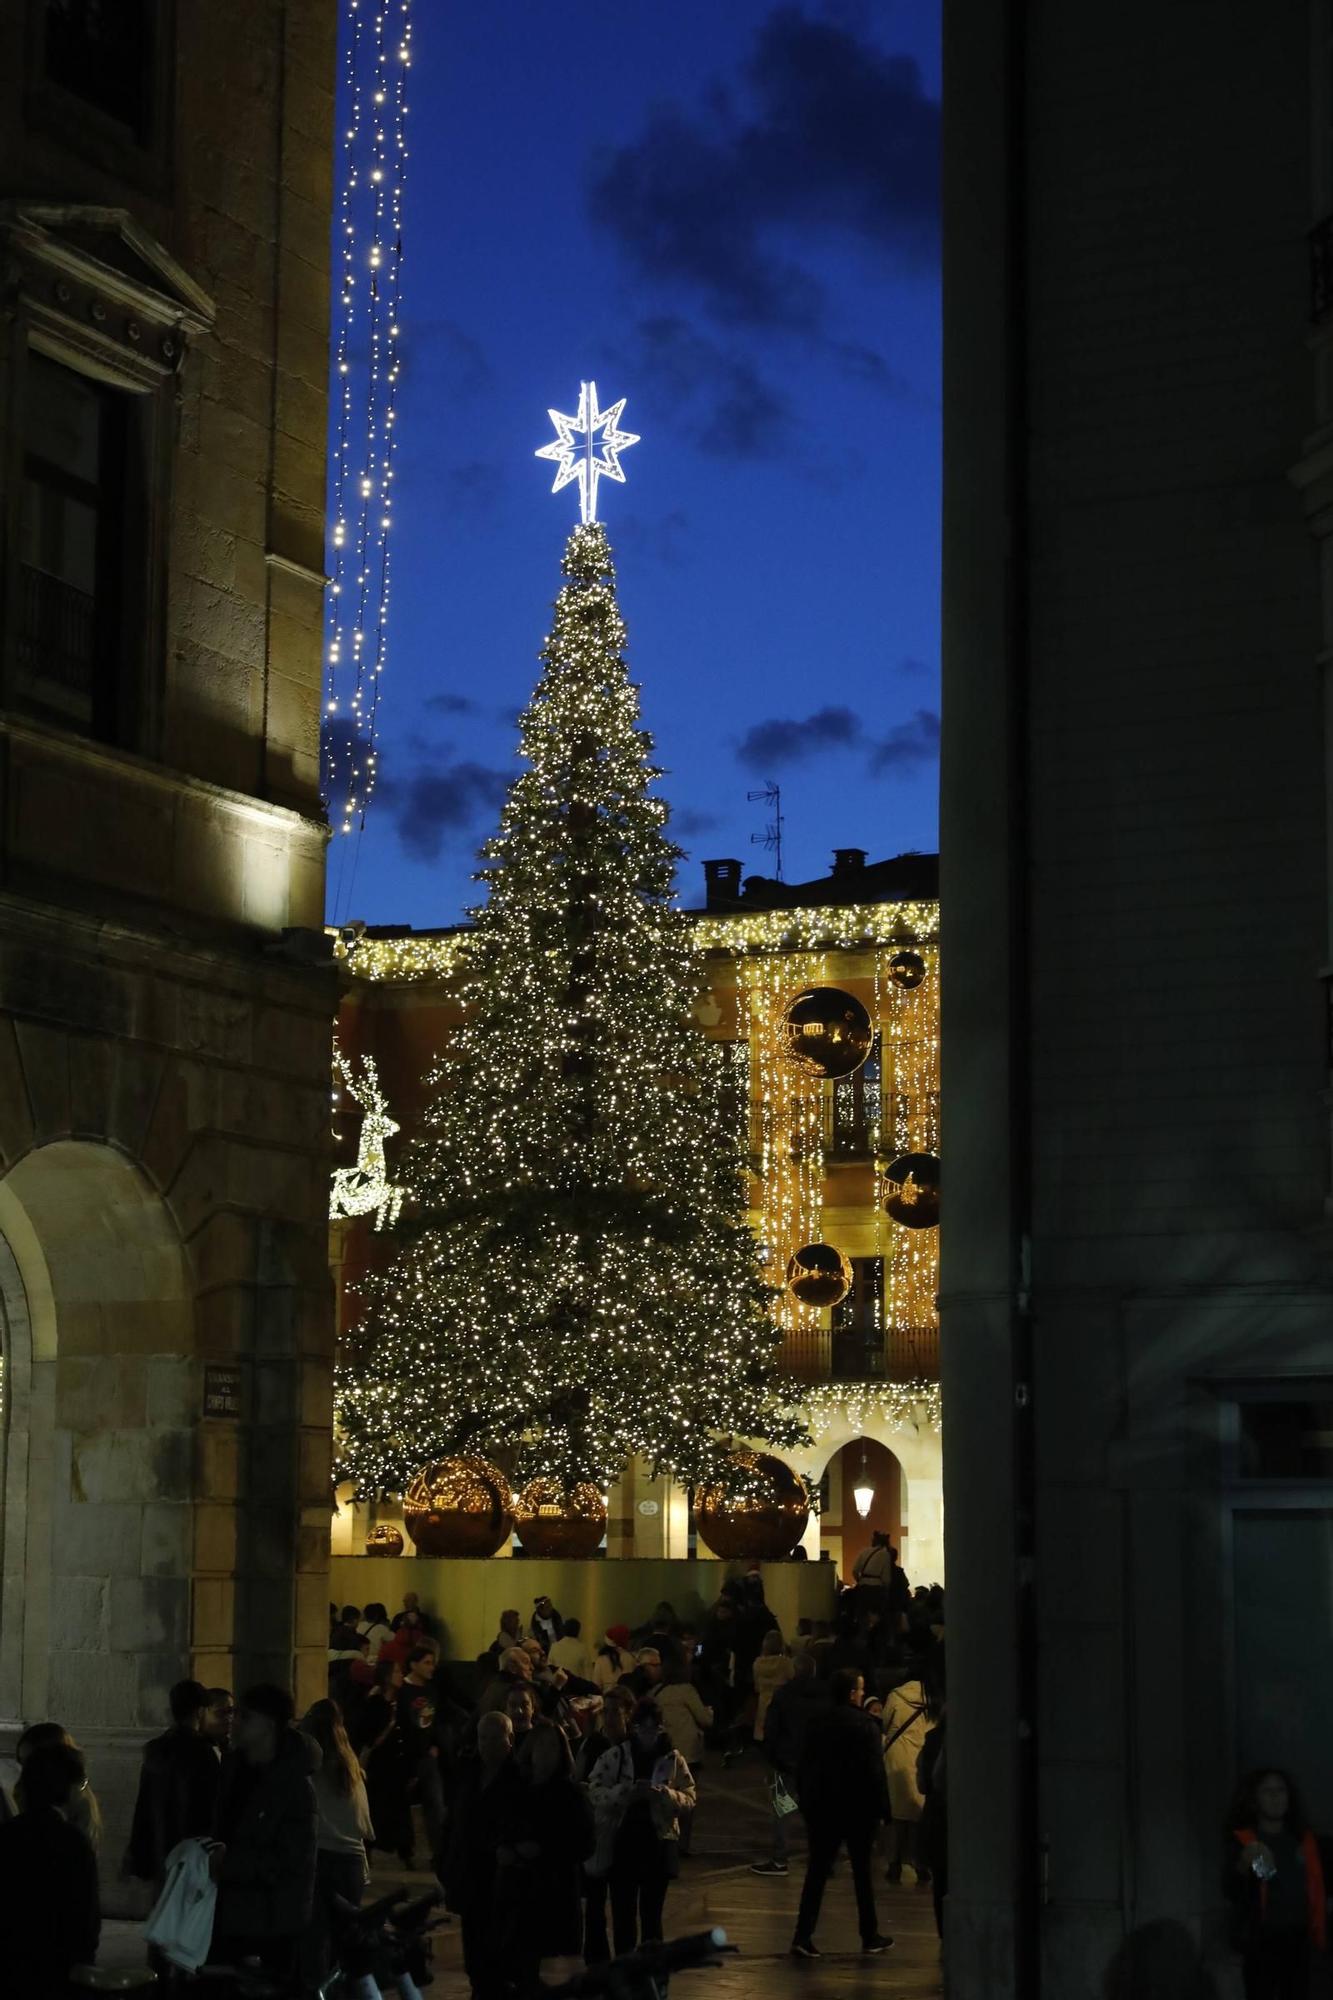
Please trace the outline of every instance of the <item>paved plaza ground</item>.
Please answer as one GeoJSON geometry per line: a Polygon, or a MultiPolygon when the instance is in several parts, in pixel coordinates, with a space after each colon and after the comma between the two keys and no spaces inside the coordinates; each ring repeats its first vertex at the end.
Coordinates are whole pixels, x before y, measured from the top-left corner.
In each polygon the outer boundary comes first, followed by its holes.
{"type": "MultiPolygon", "coordinates": [[[[767,1853],[768,1813],[762,1765],[750,1756],[728,1773],[715,1764],[699,1773],[701,1802],[696,1821],[694,1851],[669,1895],[665,1920],[668,1936],[720,1925],[741,1950],[718,1970],[679,1975],[672,1990],[699,2000],[740,2000],[763,1994],[766,2000],[825,2000],[870,2000],[870,1996],[938,2000],[942,1991],[939,1955],[929,1890],[910,1885],[889,1887],[877,1865],[880,1927],[896,1938],[895,1949],[882,1958],[864,1959],[860,1956],[850,1875],[841,1861],[829,1888],[816,1941],[825,1955],[819,1962],[795,1962],[788,1953],[804,1867],[799,1851],[786,1878],[754,1877],[748,1864],[767,1853]]],[[[462,1971],[457,1921],[438,1931],[432,2000],[467,2000],[468,1986],[462,1971]]],[[[136,1926],[110,1924],[102,1956],[109,1963],[143,1961],[136,1926]]],[[[377,1869],[373,1892],[383,1893],[399,1883],[427,1886],[427,1875],[404,1876],[397,1866],[377,1869]]],[[[799,1820],[793,1842],[800,1843],[799,1820]]]]}

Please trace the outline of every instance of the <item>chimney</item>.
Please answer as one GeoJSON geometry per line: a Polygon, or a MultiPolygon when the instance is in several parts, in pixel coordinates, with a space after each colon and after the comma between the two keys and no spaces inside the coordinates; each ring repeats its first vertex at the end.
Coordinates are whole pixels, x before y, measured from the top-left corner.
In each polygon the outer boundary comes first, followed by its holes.
{"type": "Polygon", "coordinates": [[[706,909],[728,908],[741,899],[742,863],[736,859],[719,859],[707,859],[703,862],[706,890],[706,909]]]}
{"type": "Polygon", "coordinates": [[[863,873],[868,851],[857,848],[840,848],[834,850],[833,866],[831,871],[832,877],[836,880],[844,880],[856,877],[863,873]]]}

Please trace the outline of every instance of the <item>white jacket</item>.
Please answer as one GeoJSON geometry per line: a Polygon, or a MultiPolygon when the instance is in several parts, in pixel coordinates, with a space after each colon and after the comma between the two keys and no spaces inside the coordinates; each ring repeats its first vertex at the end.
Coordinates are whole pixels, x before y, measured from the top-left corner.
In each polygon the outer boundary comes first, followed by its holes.
{"type": "Polygon", "coordinates": [[[209,1843],[190,1838],[176,1845],[167,1857],[165,1887],[145,1926],[145,1940],[156,1946],[173,1965],[193,1974],[206,1961],[212,1940],[217,1891],[209,1872],[209,1843]]]}

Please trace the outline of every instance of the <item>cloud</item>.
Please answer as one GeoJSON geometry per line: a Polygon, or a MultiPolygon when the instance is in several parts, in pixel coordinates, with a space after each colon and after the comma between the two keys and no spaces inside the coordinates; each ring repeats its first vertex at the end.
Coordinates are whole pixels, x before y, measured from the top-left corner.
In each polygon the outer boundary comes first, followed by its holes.
{"type": "Polygon", "coordinates": [[[713,813],[686,808],[672,812],[668,830],[671,836],[681,839],[694,839],[717,830],[722,823],[720,817],[713,813]]]}
{"type": "Polygon", "coordinates": [[[896,664],[896,670],[904,679],[917,679],[928,675],[930,670],[925,661],[913,656],[902,656],[896,664]]]}
{"type": "Polygon", "coordinates": [[[415,860],[432,861],[438,858],[449,834],[472,830],[499,810],[508,790],[510,774],[466,759],[418,769],[403,782],[396,782],[387,788],[400,844],[415,860]]]}
{"type": "Polygon", "coordinates": [[[872,748],[867,767],[872,775],[908,772],[936,759],[939,755],[941,726],[939,712],[919,708],[910,720],[896,726],[872,748]]]}
{"type": "Polygon", "coordinates": [[[640,138],[598,157],[589,187],[589,212],[644,274],[690,290],[721,323],[815,332],[825,320],[825,300],[819,281],[782,246],[803,231],[820,240],[840,229],[909,271],[934,266],[939,238],[940,106],[926,94],[917,64],[908,56],[887,54],[849,22],[809,18],[797,5],[779,5],[760,26],[742,81],[742,106],[727,89],[714,87],[697,113],[669,105],[654,109],[640,138]]]}
{"type": "Polygon", "coordinates": [[[405,357],[409,364],[421,359],[435,392],[449,399],[468,400],[493,386],[493,372],[486,353],[477,340],[451,319],[417,319],[409,313],[405,320],[405,357]]]}
{"type": "Polygon", "coordinates": [[[641,319],[634,330],[633,353],[627,364],[637,378],[651,383],[655,402],[672,406],[674,424],[683,428],[701,451],[716,457],[767,459],[779,455],[795,440],[794,407],[785,393],[766,380],[750,356],[695,331],[678,315],[657,315],[641,319]]]}
{"type": "Polygon", "coordinates": [[[650,556],[670,567],[677,567],[684,561],[690,528],[689,515],[679,508],[670,510],[656,519],[647,519],[631,511],[617,517],[614,526],[614,544],[618,553],[650,556]]]}
{"type": "Polygon", "coordinates": [[[427,697],[423,704],[426,710],[436,713],[454,716],[463,716],[472,715],[478,712],[478,705],[468,697],[453,693],[446,692],[427,697]]]}
{"type": "Polygon", "coordinates": [[[761,775],[808,759],[831,749],[853,745],[860,740],[862,731],[861,719],[847,707],[827,706],[803,719],[773,718],[751,726],[735,750],[739,762],[761,775]]]}
{"type": "Polygon", "coordinates": [[[487,461],[473,459],[445,469],[442,477],[436,468],[432,476],[442,484],[449,497],[451,511],[461,512],[473,521],[491,517],[506,486],[506,474],[500,466],[487,461]]]}

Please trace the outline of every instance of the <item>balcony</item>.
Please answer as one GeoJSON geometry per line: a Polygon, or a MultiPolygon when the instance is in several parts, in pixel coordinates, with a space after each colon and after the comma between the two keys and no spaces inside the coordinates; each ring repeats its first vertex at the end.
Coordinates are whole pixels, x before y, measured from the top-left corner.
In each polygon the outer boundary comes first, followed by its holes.
{"type": "Polygon", "coordinates": [[[937,1328],[899,1329],[854,1327],[789,1332],[778,1357],[782,1373],[800,1382],[848,1382],[937,1380],[939,1376],[939,1340],[937,1328]]]}

